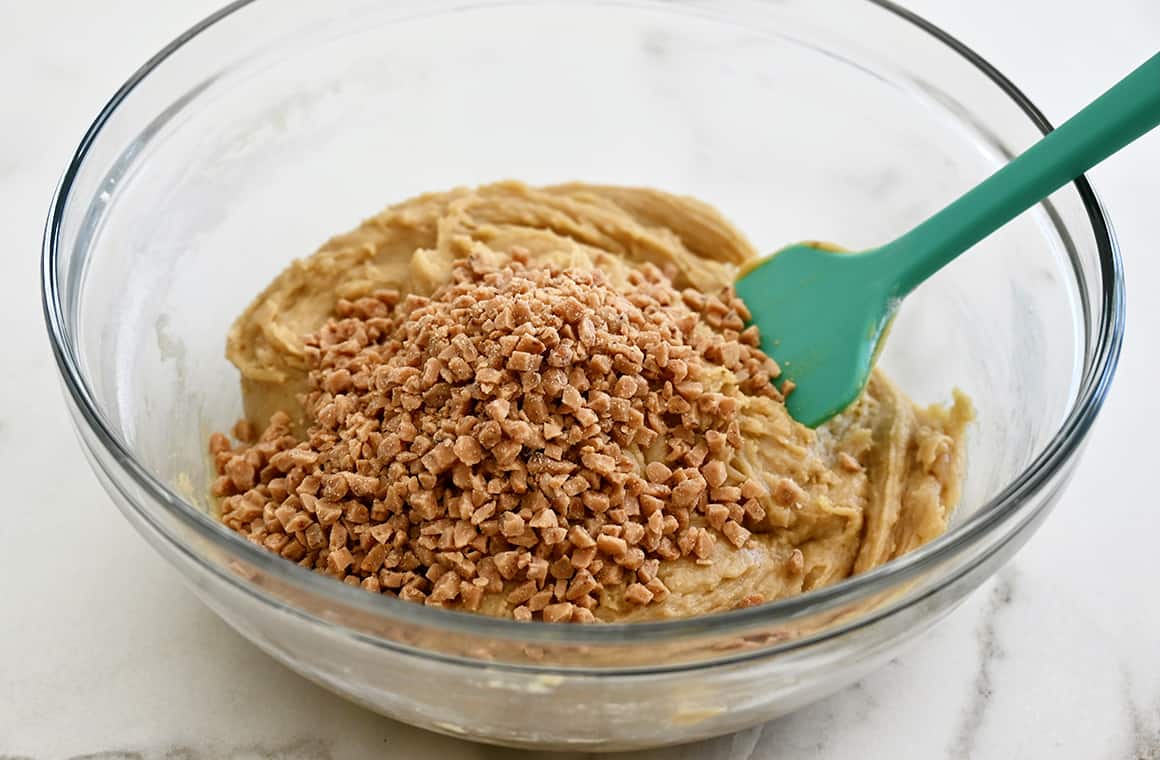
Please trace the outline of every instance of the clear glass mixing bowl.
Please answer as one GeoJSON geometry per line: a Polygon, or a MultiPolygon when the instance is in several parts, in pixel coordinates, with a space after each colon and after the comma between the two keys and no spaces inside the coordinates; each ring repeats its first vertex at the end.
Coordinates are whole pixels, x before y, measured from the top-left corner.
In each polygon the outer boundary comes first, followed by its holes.
{"type": "Polygon", "coordinates": [[[438,731],[509,745],[617,749],[679,742],[734,731],[793,709],[848,684],[895,654],[995,571],[1039,525],[1067,479],[1113,375],[1124,321],[1120,262],[1104,213],[1084,179],[1066,187],[933,278],[905,304],[881,363],[917,400],[938,401],[960,385],[978,404],[963,500],[948,534],[898,561],[832,587],[778,603],[696,619],[625,626],[519,624],[423,607],[345,586],[279,559],[221,527],[209,513],[206,438],[241,412],[236,372],[222,356],[226,328],[251,297],[290,260],[381,207],[419,192],[513,176],[535,184],[571,180],[650,185],[710,200],[765,249],[813,236],[866,247],[898,234],[983,177],[1050,128],[1041,113],[1002,76],[954,39],[893,5],[865,0],[626,2],[531,2],[259,0],[234,4],[174,41],[128,81],[93,123],[67,170],[51,209],[44,243],[44,306],[68,401],[91,464],[124,514],[182,572],[198,595],[243,635],[301,674],[379,712],[438,731]]]}

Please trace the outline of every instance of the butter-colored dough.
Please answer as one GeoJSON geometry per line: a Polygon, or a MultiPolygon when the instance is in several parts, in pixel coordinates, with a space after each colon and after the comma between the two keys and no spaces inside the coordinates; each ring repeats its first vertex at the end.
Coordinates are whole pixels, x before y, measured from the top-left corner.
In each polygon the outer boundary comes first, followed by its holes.
{"type": "MultiPolygon", "coordinates": [[[[326,322],[339,297],[352,298],[385,286],[426,295],[448,280],[453,262],[476,250],[502,257],[515,245],[528,250],[533,258],[576,267],[601,269],[615,284],[623,284],[633,267],[649,261],[669,274],[676,285],[715,293],[732,282],[740,265],[757,255],[747,240],[712,208],[696,200],[649,189],[571,184],[540,188],[507,182],[420,196],[393,206],[346,234],[331,239],[309,258],[295,261],[260,294],[235,323],[228,336],[227,356],[240,369],[247,417],[260,429],[278,409],[291,413],[300,429],[306,364],[302,338],[326,322]]],[[[952,407],[917,408],[884,374],[876,371],[859,402],[816,432],[791,420],[784,406],[766,398],[740,397],[739,411],[744,442],[731,464],[731,481],[753,476],[766,482],[772,495],[762,500],[768,514],[748,545],[738,550],[726,541],[717,541],[713,564],[699,565],[689,558],[662,564],[659,574],[672,592],[666,602],[639,608],[624,601],[618,589],[606,591],[595,614],[606,621],[693,616],[762,600],[769,601],[831,584],[884,563],[942,534],[958,497],[964,462],[964,430],[972,415],[969,401],[956,391],[952,407]],[[795,492],[786,478],[801,489],[790,505],[784,496],[795,492]],[[804,562],[794,562],[795,548],[804,562]]],[[[727,370],[702,380],[708,389],[737,392],[727,370]]],[[[481,610],[492,615],[511,612],[502,594],[486,597],[481,610]]]]}

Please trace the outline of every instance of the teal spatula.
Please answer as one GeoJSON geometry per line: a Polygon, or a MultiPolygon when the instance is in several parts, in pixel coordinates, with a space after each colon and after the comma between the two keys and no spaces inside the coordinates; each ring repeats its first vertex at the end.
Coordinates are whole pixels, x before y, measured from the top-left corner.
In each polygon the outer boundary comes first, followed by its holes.
{"type": "Polygon", "coordinates": [[[735,288],[753,314],[752,322],[760,328],[762,349],[780,363],[784,378],[794,383],[786,401],[792,417],[813,428],[851,405],[865,386],[889,325],[902,299],[922,282],[980,240],[1114,152],[1160,124],[1160,57],[1158,53],[1057,129],[973,189],[895,241],[865,252],[845,253],[837,247],[808,241],[784,248],[740,275],[735,288]]]}

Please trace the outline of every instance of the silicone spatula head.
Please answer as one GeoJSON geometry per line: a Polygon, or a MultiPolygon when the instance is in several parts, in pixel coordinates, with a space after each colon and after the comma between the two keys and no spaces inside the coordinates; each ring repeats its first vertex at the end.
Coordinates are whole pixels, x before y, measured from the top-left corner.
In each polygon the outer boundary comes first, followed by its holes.
{"type": "Polygon", "coordinates": [[[801,243],[781,250],[742,276],[735,284],[738,295],[746,302],[761,336],[761,349],[781,365],[783,391],[792,388],[785,400],[790,413],[797,420],[812,428],[842,411],[858,397],[869,378],[879,348],[898,304],[893,282],[875,271],[873,254],[844,253],[821,243],[801,243]]]}

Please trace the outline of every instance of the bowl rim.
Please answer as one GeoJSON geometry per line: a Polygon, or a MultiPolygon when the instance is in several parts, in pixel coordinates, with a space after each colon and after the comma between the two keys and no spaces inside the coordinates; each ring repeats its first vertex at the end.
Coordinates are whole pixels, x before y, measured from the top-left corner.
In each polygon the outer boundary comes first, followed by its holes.
{"type": "MultiPolygon", "coordinates": [[[[585,626],[563,626],[536,622],[528,623],[421,605],[347,586],[287,561],[228,530],[185,500],[137,461],[127,443],[106,420],[76,358],[58,280],[62,224],[72,187],[104,125],[136,86],[180,48],[211,27],[259,0],[235,0],[187,29],[148,60],[114,93],[87,129],[54,191],[42,240],[41,281],[42,308],[53,353],[67,396],[101,446],[142,491],[204,540],[277,578],[279,582],[311,596],[333,599],[366,615],[443,631],[557,645],[612,645],[630,642],[656,642],[737,631],[751,626],[784,623],[873,595],[905,581],[983,541],[1000,524],[1015,516],[1026,501],[1054,478],[1078,452],[1108,392],[1118,362],[1124,330],[1125,306],[1123,271],[1119,248],[1104,209],[1084,175],[1071,183],[1078,192],[1095,236],[1102,283],[1098,333],[1093,334],[1089,322],[1085,344],[1085,364],[1072,406],[1054,435],[1017,477],[987,501],[962,524],[893,561],[828,587],[757,606],[692,618],[585,626]]],[[[195,553],[122,489],[122,494],[137,514],[189,559],[248,595],[300,617],[344,630],[362,640],[387,648],[415,651],[412,647],[350,627],[330,617],[320,617],[262,592],[260,587],[195,553]]],[[[1053,128],[1042,112],[1004,75],[972,49],[931,22],[889,0],[864,0],[924,32],[970,63],[1008,96],[1043,135],[1053,128]]],[[[866,625],[897,610],[897,605],[847,624],[752,652],[756,656],[801,648],[866,625]]],[[[1073,258],[1071,264],[1083,297],[1084,277],[1073,258]]],[[[956,573],[937,580],[936,590],[956,580],[956,573]]],[[[1040,503],[1022,522],[1030,521],[1046,504],[1040,503]]],[[[480,665],[508,667],[507,662],[476,663],[480,665]]],[[[93,467],[108,467],[94,458],[93,467]]],[[[83,446],[90,445],[78,428],[83,446]]],[[[656,672],[664,667],[633,671],[656,672]]],[[[529,667],[540,671],[552,665],[529,667]]],[[[111,476],[111,486],[121,488],[111,476]]]]}

